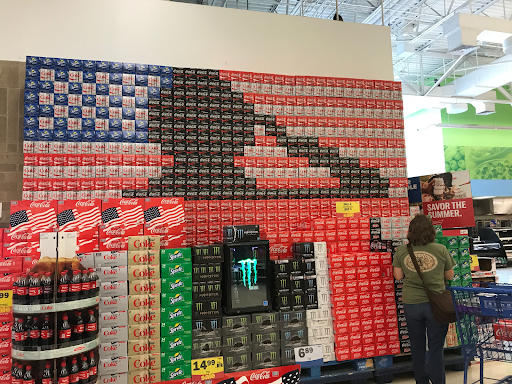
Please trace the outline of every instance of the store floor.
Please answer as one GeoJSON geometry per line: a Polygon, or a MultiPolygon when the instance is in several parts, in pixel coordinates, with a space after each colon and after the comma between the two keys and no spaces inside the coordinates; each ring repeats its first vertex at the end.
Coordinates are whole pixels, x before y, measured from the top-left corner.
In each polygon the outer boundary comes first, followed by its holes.
{"type": "MultiPolygon", "coordinates": [[[[486,362],[484,366],[484,376],[494,378],[501,379],[512,374],[512,363],[498,362],[486,362]]],[[[463,384],[463,371],[456,372],[448,369],[446,372],[446,384],[463,384]]],[[[405,373],[403,374],[395,375],[392,384],[415,384],[412,373],[405,373]]],[[[479,365],[475,364],[470,367],[468,373],[468,383],[473,383],[479,379],[479,365]]],[[[485,380],[484,383],[496,383],[492,380],[485,380]]]]}
{"type": "Polygon", "coordinates": [[[499,283],[503,283],[512,284],[512,261],[509,261],[508,264],[507,268],[501,268],[497,269],[497,273],[499,278],[499,283]]]}

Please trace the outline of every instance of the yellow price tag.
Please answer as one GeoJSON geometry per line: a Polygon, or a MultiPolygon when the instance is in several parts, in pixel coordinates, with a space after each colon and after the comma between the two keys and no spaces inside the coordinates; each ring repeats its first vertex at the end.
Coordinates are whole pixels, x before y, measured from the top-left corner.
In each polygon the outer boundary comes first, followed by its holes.
{"type": "Polygon", "coordinates": [[[192,360],[192,379],[196,380],[198,379],[202,381],[205,380],[221,379],[224,377],[224,373],[223,356],[219,357],[200,359],[196,359],[192,360]]]}
{"type": "Polygon", "coordinates": [[[346,202],[336,202],[336,213],[341,214],[342,214],[346,217],[350,217],[355,215],[356,214],[360,213],[360,207],[359,202],[353,201],[348,201],[346,202]]]}
{"type": "Polygon", "coordinates": [[[13,291],[11,290],[3,290],[1,291],[0,292],[0,307],[6,307],[11,308],[12,306],[12,299],[13,291]]]}

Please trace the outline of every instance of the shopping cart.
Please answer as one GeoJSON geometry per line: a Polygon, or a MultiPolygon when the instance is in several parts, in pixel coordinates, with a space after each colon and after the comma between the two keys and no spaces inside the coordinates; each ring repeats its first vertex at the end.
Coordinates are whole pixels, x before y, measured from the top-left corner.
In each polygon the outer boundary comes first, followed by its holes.
{"type": "MultiPolygon", "coordinates": [[[[464,358],[464,384],[467,384],[469,362],[477,358],[480,362],[480,380],[475,381],[483,384],[484,376],[484,361],[489,360],[497,361],[512,362],[512,285],[504,284],[492,284],[488,288],[478,287],[447,287],[451,292],[456,310],[457,322],[457,328],[464,358]]],[[[512,375],[501,380],[491,379],[502,383],[512,383],[512,375]]]]}

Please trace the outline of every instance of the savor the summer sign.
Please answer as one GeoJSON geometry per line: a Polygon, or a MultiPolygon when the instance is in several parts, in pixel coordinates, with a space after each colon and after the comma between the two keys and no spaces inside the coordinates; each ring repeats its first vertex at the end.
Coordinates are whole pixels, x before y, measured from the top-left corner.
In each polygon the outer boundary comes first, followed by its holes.
{"type": "Polygon", "coordinates": [[[424,176],[420,176],[420,184],[424,214],[430,215],[434,224],[440,225],[444,228],[450,228],[471,227],[475,226],[474,217],[473,202],[472,198],[469,171],[457,171],[424,176]]]}

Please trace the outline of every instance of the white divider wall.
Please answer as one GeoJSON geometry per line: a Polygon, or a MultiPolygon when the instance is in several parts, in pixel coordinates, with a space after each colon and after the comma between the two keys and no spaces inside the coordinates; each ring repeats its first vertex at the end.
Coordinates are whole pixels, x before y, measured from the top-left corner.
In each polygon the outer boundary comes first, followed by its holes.
{"type": "Polygon", "coordinates": [[[95,60],[105,60],[200,68],[233,70],[294,75],[325,76],[385,80],[393,80],[390,33],[388,27],[376,26],[301,17],[196,5],[156,0],[44,0],[0,0],[0,60],[24,61],[26,55],[95,60]]]}

